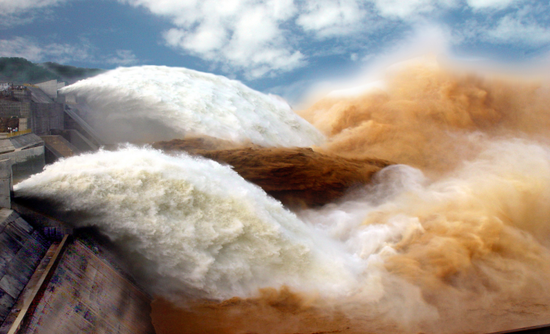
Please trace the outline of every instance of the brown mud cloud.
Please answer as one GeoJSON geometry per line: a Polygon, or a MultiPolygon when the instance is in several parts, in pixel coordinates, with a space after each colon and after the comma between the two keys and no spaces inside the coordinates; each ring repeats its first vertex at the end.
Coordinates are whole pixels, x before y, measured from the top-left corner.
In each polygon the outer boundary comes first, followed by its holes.
{"type": "Polygon", "coordinates": [[[351,329],[349,320],[342,312],[326,313],[307,303],[303,297],[284,288],[279,291],[274,289],[265,289],[260,292],[260,297],[252,299],[233,298],[222,302],[202,301],[194,301],[185,308],[180,308],[163,299],[156,299],[153,303],[153,307],[157,312],[153,312],[153,319],[157,333],[214,333],[219,334],[242,333],[336,333],[347,332],[351,329]]]}
{"type": "Polygon", "coordinates": [[[427,178],[420,180],[407,178],[404,167],[392,166],[393,170],[406,176],[393,178],[383,171],[373,185],[366,187],[364,193],[321,208],[297,211],[309,224],[330,225],[335,213],[348,217],[354,213],[345,206],[353,202],[366,209],[359,225],[346,225],[346,221],[332,223],[346,228],[327,228],[329,234],[346,244],[367,266],[359,276],[357,289],[333,300],[321,300],[285,289],[260,291],[254,298],[223,301],[191,301],[183,309],[158,298],[153,304],[153,317],[158,333],[480,333],[489,332],[550,323],[550,151],[548,129],[550,125],[550,92],[544,83],[520,79],[478,75],[442,68],[431,63],[416,63],[388,73],[386,89],[368,92],[361,96],[324,99],[299,113],[328,136],[327,144],[313,149],[331,157],[338,156],[350,159],[381,159],[419,168],[427,178]],[[362,239],[360,235],[374,235],[362,239]]]}
{"type": "Polygon", "coordinates": [[[545,135],[550,125],[550,114],[547,108],[550,99],[542,83],[531,80],[493,75],[483,76],[442,67],[430,61],[419,61],[389,71],[385,79],[386,88],[372,91],[360,96],[324,98],[299,114],[329,137],[328,143],[320,148],[323,152],[330,152],[350,158],[379,158],[410,165],[424,170],[449,171],[480,150],[475,133],[493,137],[500,136],[517,136],[523,133],[531,135],[545,135]]]}

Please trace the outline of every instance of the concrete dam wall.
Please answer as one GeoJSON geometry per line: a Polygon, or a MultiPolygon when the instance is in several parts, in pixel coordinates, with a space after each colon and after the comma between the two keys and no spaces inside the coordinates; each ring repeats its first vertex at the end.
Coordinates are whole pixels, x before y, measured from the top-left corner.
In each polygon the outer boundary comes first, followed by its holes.
{"type": "Polygon", "coordinates": [[[103,241],[98,239],[92,232],[84,230],[73,234],[69,228],[64,228],[62,223],[20,207],[28,221],[15,211],[8,209],[0,209],[0,333],[155,333],[151,323],[150,310],[151,297],[140,289],[125,270],[123,261],[103,241]]]}
{"type": "Polygon", "coordinates": [[[40,232],[33,228],[15,212],[13,210],[1,209],[0,214],[1,223],[0,224],[0,292],[0,320],[4,322],[13,308],[19,296],[29,281],[35,270],[49,248],[52,242],[43,236],[40,232]]]}

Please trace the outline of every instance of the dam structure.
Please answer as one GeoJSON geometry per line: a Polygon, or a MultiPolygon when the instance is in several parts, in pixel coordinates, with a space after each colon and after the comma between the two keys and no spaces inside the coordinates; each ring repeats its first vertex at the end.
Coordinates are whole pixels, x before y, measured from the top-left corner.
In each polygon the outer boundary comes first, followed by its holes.
{"type": "Polygon", "coordinates": [[[57,89],[65,85],[55,80],[33,85],[29,84],[18,85],[11,83],[0,83],[0,159],[4,158],[6,154],[11,154],[13,175],[16,181],[40,171],[45,163],[51,163],[60,158],[75,155],[83,152],[96,150],[103,144],[90,127],[79,117],[78,112],[65,103],[65,97],[57,94],[57,89]]]}
{"type": "Polygon", "coordinates": [[[89,229],[73,229],[70,224],[35,211],[31,205],[14,202],[12,189],[14,183],[42,170],[46,163],[50,163],[60,158],[98,149],[102,143],[78,116],[77,112],[66,105],[61,97],[57,97],[57,90],[64,85],[54,80],[46,83],[31,85],[16,85],[9,83],[0,83],[0,333],[154,333],[150,315],[152,297],[137,284],[125,262],[108,239],[89,229]]]}

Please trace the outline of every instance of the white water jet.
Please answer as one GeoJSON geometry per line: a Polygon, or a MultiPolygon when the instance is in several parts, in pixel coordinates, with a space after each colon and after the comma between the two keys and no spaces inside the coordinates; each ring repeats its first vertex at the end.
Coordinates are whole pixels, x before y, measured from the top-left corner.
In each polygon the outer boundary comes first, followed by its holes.
{"type": "Polygon", "coordinates": [[[183,155],[175,157],[166,155],[157,150],[128,147],[115,152],[103,151],[63,160],[47,167],[45,171],[15,186],[18,195],[54,199],[62,204],[61,210],[89,212],[94,218],[73,222],[78,226],[96,226],[129,253],[145,260],[140,265],[154,285],[153,292],[169,295],[176,293],[211,298],[227,298],[235,296],[249,296],[262,287],[278,287],[284,285],[302,290],[322,290],[329,294],[344,290],[353,281],[351,257],[329,238],[309,227],[260,188],[247,182],[231,169],[215,162],[183,155]]]}
{"type": "Polygon", "coordinates": [[[250,142],[264,146],[308,146],[320,144],[324,140],[322,134],[306,121],[299,117],[282,98],[258,92],[235,80],[231,80],[225,77],[183,68],[173,68],[162,66],[142,66],[140,67],[118,68],[63,88],[59,93],[66,96],[68,101],[75,101],[77,108],[86,113],[85,118],[107,142],[147,142],[183,138],[186,133],[194,135],[205,135],[236,142],[250,142]]]}

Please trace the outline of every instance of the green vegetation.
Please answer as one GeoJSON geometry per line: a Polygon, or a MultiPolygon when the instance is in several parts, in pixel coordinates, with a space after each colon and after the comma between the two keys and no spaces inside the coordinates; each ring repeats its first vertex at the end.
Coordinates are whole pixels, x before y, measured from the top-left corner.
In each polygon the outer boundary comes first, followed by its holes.
{"type": "Polygon", "coordinates": [[[59,76],[23,58],[0,58],[0,80],[12,82],[19,84],[24,83],[36,83],[56,79],[61,79],[59,76]]]}
{"type": "Polygon", "coordinates": [[[105,71],[105,70],[94,68],[81,68],[73,66],[63,65],[51,62],[41,63],[40,66],[60,76],[62,80],[70,83],[99,74],[105,71]]]}
{"type": "Polygon", "coordinates": [[[38,64],[33,63],[23,58],[0,57],[0,81],[7,82],[12,82],[18,84],[29,83],[33,84],[55,79],[66,82],[69,84],[85,78],[93,76],[103,72],[105,70],[89,68],[82,68],[49,62],[38,64]]]}

